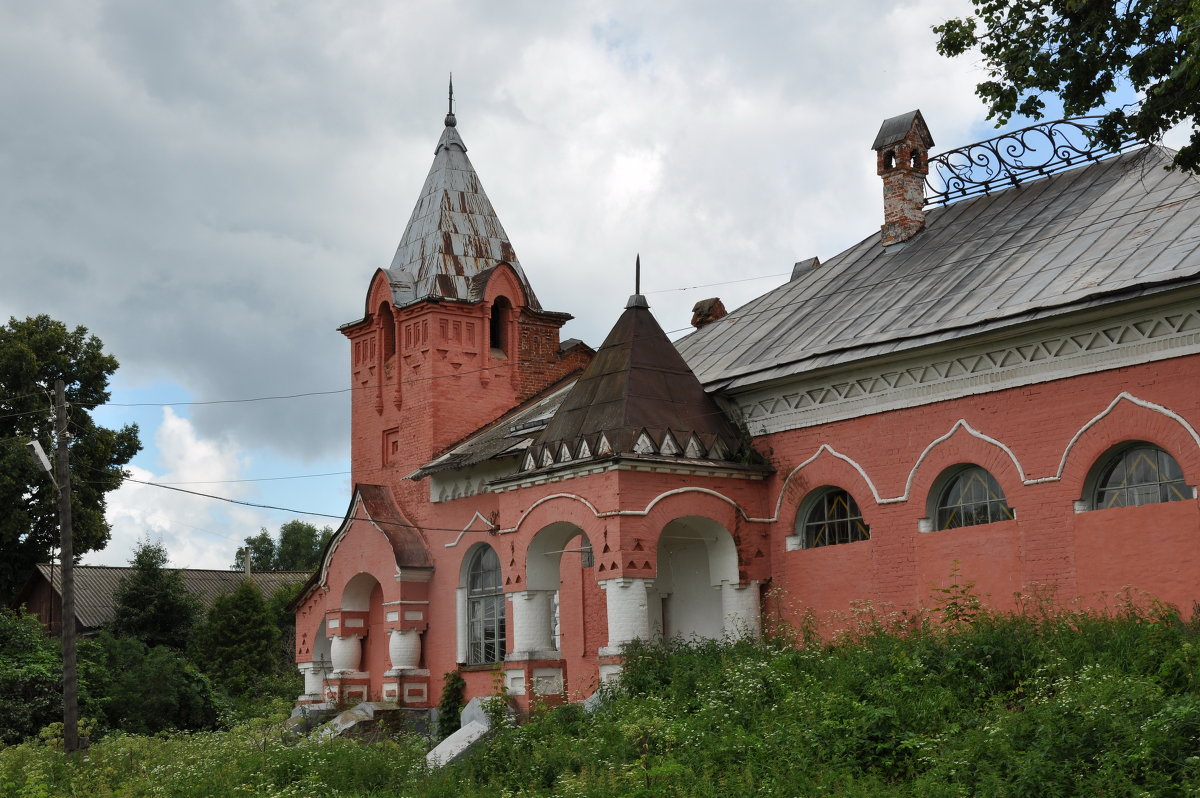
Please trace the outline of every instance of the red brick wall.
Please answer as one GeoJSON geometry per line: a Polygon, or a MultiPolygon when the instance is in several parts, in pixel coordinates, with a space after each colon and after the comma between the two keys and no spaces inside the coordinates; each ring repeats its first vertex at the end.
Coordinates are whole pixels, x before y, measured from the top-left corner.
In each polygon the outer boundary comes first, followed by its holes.
{"type": "MultiPolygon", "coordinates": [[[[463,561],[478,543],[497,549],[507,590],[523,590],[529,548],[538,532],[553,523],[569,522],[587,534],[595,553],[595,568],[582,569],[577,554],[564,554],[560,566],[563,661],[569,694],[586,694],[597,679],[597,649],[608,642],[604,595],[596,581],[621,576],[653,578],[659,532],[675,518],[698,515],[721,523],[737,543],[741,581],[757,580],[786,609],[812,609],[825,622],[850,623],[850,609],[862,601],[884,610],[928,607],[955,570],[992,606],[1012,607],[1015,593],[1052,589],[1060,602],[1101,606],[1128,587],[1189,609],[1200,594],[1200,507],[1195,500],[1132,509],[1074,512],[1090,470],[1115,444],[1142,439],[1163,447],[1179,461],[1189,485],[1200,483],[1200,447],[1188,424],[1200,425],[1200,396],[1194,388],[1200,355],[931,404],[766,436],[756,441],[760,451],[770,451],[777,473],[765,481],[641,472],[610,472],[432,504],[427,483],[402,479],[442,449],[586,361],[583,348],[562,356],[558,348],[556,320],[525,311],[510,282],[498,279],[480,304],[429,303],[396,312],[398,352],[390,363],[358,345],[381,332],[371,320],[347,330],[353,354],[353,465],[355,481],[389,484],[405,514],[421,528],[436,570],[429,585],[429,626],[423,637],[423,661],[430,674],[430,703],[436,702],[443,674],[456,667],[457,593],[463,561]],[[945,531],[918,532],[918,522],[929,515],[929,495],[943,471],[965,462],[984,466],[999,481],[1017,520],[945,531]],[[797,510],[812,491],[830,484],[852,493],[873,533],[869,541],[810,550],[786,551],[797,510]],[[479,333],[487,330],[489,303],[502,294],[513,301],[518,353],[497,365],[479,333]],[[456,340],[454,323],[476,323],[475,351],[464,334],[456,340]],[[419,340],[405,337],[406,325],[423,331],[419,340]],[[385,383],[397,375],[402,384],[398,393],[385,383]],[[1138,399],[1113,402],[1125,390],[1138,399]],[[492,532],[477,516],[496,521],[492,532]]],[[[377,576],[380,602],[397,598],[394,557],[368,525],[358,524],[337,549],[326,592],[313,594],[300,623],[314,628],[324,608],[337,606],[343,585],[359,571],[377,576]]],[[[374,675],[386,669],[386,640],[372,617],[366,660],[374,675]]],[[[493,693],[495,672],[487,668],[467,672],[468,696],[493,693]]],[[[387,291],[377,280],[371,291],[387,291]]]]}
{"type": "Polygon", "coordinates": [[[993,606],[1012,607],[1015,592],[1049,588],[1061,602],[1101,603],[1128,586],[1188,610],[1200,594],[1200,514],[1195,500],[1139,508],[1074,512],[1088,474],[1114,445],[1142,439],[1165,448],[1180,463],[1189,486],[1200,482],[1200,452],[1192,432],[1170,414],[1200,422],[1200,397],[1192,386],[1200,358],[1193,356],[976,396],[768,436],[759,444],[773,448],[780,471],[770,489],[784,494],[772,548],[775,585],[794,600],[824,613],[845,611],[853,599],[866,599],[886,608],[929,606],[934,587],[946,585],[954,567],[993,606]],[[1016,513],[1016,521],[942,531],[917,532],[918,519],[929,516],[928,498],[940,473],[961,462],[982,465],[996,477],[1016,513]],[[824,484],[842,487],[854,496],[872,530],[872,540],[808,551],[784,551],[781,541],[805,495],[824,484]],[[870,486],[854,468],[826,453],[784,482],[793,466],[812,456],[824,443],[860,465],[883,501],[876,501],[870,486]],[[1123,391],[1165,409],[1166,413],[1123,399],[1108,407],[1123,391]],[[980,434],[975,436],[961,424],[947,439],[929,448],[961,420],[980,434]]]}

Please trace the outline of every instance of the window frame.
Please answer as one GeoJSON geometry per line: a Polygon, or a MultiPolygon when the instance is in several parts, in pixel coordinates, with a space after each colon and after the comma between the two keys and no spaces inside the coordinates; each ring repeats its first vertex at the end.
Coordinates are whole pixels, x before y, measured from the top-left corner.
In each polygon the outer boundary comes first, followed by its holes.
{"type": "Polygon", "coordinates": [[[1195,499],[1195,487],[1189,484],[1177,459],[1164,448],[1148,441],[1136,440],[1124,442],[1111,448],[1095,461],[1085,484],[1084,501],[1088,510],[1102,510],[1146,506],[1195,499]],[[1155,471],[1161,477],[1164,457],[1178,474],[1178,478],[1166,480],[1145,481],[1111,487],[1110,479],[1118,467],[1123,467],[1126,473],[1130,471],[1128,461],[1135,453],[1153,451],[1156,455],[1155,471]],[[1137,495],[1139,500],[1129,503],[1130,490],[1143,490],[1152,488],[1158,499],[1143,501],[1147,494],[1137,495]],[[1102,500],[1102,493],[1119,492],[1124,494],[1125,500],[1118,504],[1102,500]],[[1174,490],[1176,495],[1171,498],[1163,498],[1168,490],[1174,490]]]}
{"type": "Polygon", "coordinates": [[[798,548],[805,549],[823,548],[867,541],[871,539],[870,525],[866,523],[859,505],[850,492],[837,486],[830,485],[819,488],[811,492],[798,509],[793,526],[793,537],[797,540],[798,548]],[[825,540],[819,543],[815,526],[845,525],[846,539],[825,540]],[[830,518],[831,501],[835,498],[843,497],[847,500],[845,517],[830,518]],[[818,512],[825,512],[823,519],[813,519],[818,512]]]}
{"type": "Polygon", "coordinates": [[[484,544],[477,547],[470,555],[464,572],[463,587],[465,594],[465,616],[462,620],[466,630],[465,665],[488,665],[503,661],[506,654],[506,609],[501,566],[498,554],[491,546],[484,544]]]}
{"type": "Polygon", "coordinates": [[[976,463],[964,463],[948,469],[939,477],[930,493],[928,512],[930,526],[933,531],[944,531],[1016,520],[1016,511],[1008,501],[1007,496],[999,482],[991,472],[976,463]],[[979,498],[969,501],[950,502],[951,494],[957,490],[960,500],[967,489],[973,490],[974,486],[963,486],[962,482],[982,474],[984,488],[988,493],[989,498],[979,498]],[[958,521],[951,524],[950,511],[957,511],[958,521]],[[981,507],[986,514],[986,520],[978,520],[981,507]],[[964,522],[964,518],[969,508],[971,521],[964,522]]]}

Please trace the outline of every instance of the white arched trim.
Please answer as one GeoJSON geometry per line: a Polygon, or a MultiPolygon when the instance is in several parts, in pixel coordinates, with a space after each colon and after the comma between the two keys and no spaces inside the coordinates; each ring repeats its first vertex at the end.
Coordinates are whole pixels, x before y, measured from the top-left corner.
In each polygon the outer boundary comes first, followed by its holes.
{"type": "Polygon", "coordinates": [[[547,502],[558,499],[566,499],[576,501],[582,504],[597,518],[611,516],[617,513],[602,513],[593,504],[583,497],[570,493],[558,493],[549,495],[538,500],[525,509],[513,527],[499,530],[501,534],[516,532],[521,526],[529,515],[538,507],[547,502]]]}
{"type": "MultiPolygon", "coordinates": [[[[687,487],[666,491],[652,498],[642,510],[601,511],[585,498],[571,493],[557,493],[541,498],[526,509],[513,527],[493,530],[501,534],[517,532],[531,512],[543,503],[557,499],[567,499],[581,503],[597,518],[648,515],[658,503],[672,496],[693,493],[707,494],[732,506],[744,521],[751,523],[774,523],[778,521],[788,486],[801,471],[825,454],[843,461],[861,476],[877,504],[901,503],[909,499],[916,473],[935,448],[960,430],[1001,450],[1013,464],[1024,486],[1059,481],[1071,450],[1086,431],[1111,413],[1119,402],[1128,401],[1138,406],[1158,413],[1179,423],[1200,448],[1200,433],[1180,415],[1164,407],[1122,392],[1102,411],[1080,428],[1067,445],[1055,474],[1036,478],[1028,477],[1016,454],[1004,443],[974,428],[964,419],[957,420],[947,432],[930,442],[919,456],[908,474],[903,494],[893,497],[883,497],[861,464],[824,443],[809,457],[792,469],[782,483],[772,516],[764,518],[749,516],[737,502],[721,493],[707,488],[687,487]]],[[[482,521],[486,531],[492,529],[489,521],[478,514],[451,545],[456,545],[477,520],[482,521]]]]}
{"type": "Polygon", "coordinates": [[[778,520],[789,483],[803,469],[811,464],[821,455],[825,453],[842,460],[855,469],[862,477],[878,505],[904,502],[909,499],[915,476],[922,464],[937,446],[950,438],[960,429],[970,435],[999,448],[1012,462],[1024,485],[1032,485],[1060,481],[1070,452],[1086,431],[1109,415],[1121,401],[1127,401],[1135,405],[1160,414],[1180,424],[1200,449],[1200,433],[1183,417],[1163,406],[1138,398],[1127,392],[1120,392],[1106,408],[1081,427],[1066,446],[1055,474],[1035,478],[1029,477],[1013,451],[1004,443],[975,429],[964,419],[957,420],[947,432],[928,444],[917,459],[909,473],[903,494],[889,498],[881,497],[873,481],[860,464],[826,444],[822,444],[815,453],[795,467],[784,480],[775,505],[774,517],[767,519],[749,518],[748,521],[772,523],[778,520]]]}
{"type": "Polygon", "coordinates": [[[919,456],[909,474],[903,495],[895,498],[882,500],[879,503],[893,503],[907,501],[910,495],[912,485],[917,472],[928,455],[940,444],[952,437],[957,430],[962,429],[974,437],[996,446],[1004,452],[1012,462],[1024,484],[1033,484],[1036,480],[1030,480],[1025,477],[1025,472],[1014,453],[1003,443],[975,429],[963,419],[958,419],[948,432],[931,442],[919,456]]]}
{"type": "Polygon", "coordinates": [[[1037,481],[1053,481],[1061,478],[1067,460],[1072,449],[1084,434],[1092,427],[1108,416],[1121,401],[1125,400],[1135,405],[1160,414],[1176,422],[1186,430],[1198,447],[1200,447],[1200,435],[1186,420],[1176,413],[1162,406],[1136,397],[1126,392],[1122,392],[1100,413],[1093,418],[1076,433],[1068,444],[1059,463],[1057,473],[1054,477],[1048,477],[1037,481]]]}
{"type": "Polygon", "coordinates": [[[321,565],[320,575],[318,586],[327,590],[328,586],[327,581],[329,567],[336,551],[356,520],[360,520],[358,516],[360,508],[366,520],[378,531],[382,532],[370,516],[363,503],[361,496],[356,492],[351,506],[346,516],[338,530],[333,536],[321,565]]]}
{"type": "Polygon", "coordinates": [[[465,527],[460,530],[454,540],[443,545],[448,548],[457,546],[465,535],[469,532],[499,532],[494,523],[476,511],[465,527]]]}
{"type": "Polygon", "coordinates": [[[821,454],[826,453],[845,462],[857,471],[869,488],[876,503],[882,503],[886,501],[881,498],[875,485],[862,466],[850,457],[837,451],[827,444],[822,444],[815,453],[792,469],[782,483],[781,489],[775,505],[774,518],[764,520],[772,522],[778,519],[787,490],[788,486],[793,478],[804,468],[816,461],[821,454]]]}

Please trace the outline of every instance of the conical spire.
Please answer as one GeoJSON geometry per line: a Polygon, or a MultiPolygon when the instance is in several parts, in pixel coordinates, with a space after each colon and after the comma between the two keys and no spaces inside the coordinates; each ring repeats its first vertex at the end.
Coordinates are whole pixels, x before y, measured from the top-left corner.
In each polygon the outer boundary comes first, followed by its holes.
{"type": "Polygon", "coordinates": [[[445,127],[436,147],[434,160],[389,269],[395,304],[404,305],[429,298],[468,300],[472,278],[502,262],[509,263],[521,278],[529,306],[535,309],[540,308],[506,233],[496,214],[466,153],[467,149],[457,130],[451,79],[445,127]]]}
{"type": "Polygon", "coordinates": [[[544,430],[535,439],[526,456],[523,471],[594,459],[606,459],[618,455],[686,458],[729,462],[738,452],[741,440],[736,428],[705,390],[650,312],[638,284],[619,320],[544,430]]]}

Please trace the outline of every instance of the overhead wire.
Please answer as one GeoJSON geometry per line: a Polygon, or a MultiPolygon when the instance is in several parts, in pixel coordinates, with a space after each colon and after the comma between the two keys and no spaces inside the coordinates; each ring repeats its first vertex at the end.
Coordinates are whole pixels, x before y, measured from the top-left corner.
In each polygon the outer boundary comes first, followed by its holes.
{"type": "MultiPolygon", "coordinates": [[[[252,508],[274,510],[308,516],[344,520],[347,516],[305,510],[301,509],[235,499],[150,481],[125,476],[125,481],[149,486],[252,508]]],[[[464,529],[425,526],[396,521],[371,518],[371,523],[386,526],[394,526],[421,531],[461,533],[464,529]]],[[[495,527],[489,522],[490,527],[495,527]]]]}

